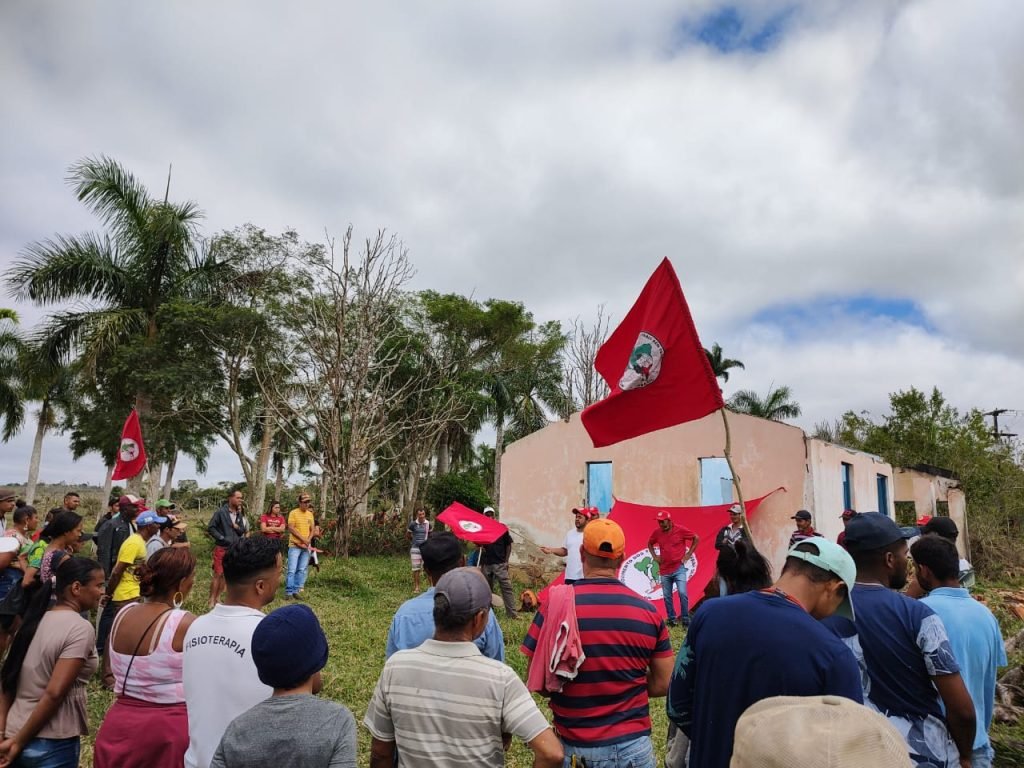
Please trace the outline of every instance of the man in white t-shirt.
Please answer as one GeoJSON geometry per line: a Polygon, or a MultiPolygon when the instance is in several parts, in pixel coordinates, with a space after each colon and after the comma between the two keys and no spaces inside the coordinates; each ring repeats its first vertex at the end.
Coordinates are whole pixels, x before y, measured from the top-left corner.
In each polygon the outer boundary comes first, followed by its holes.
{"type": "Polygon", "coordinates": [[[273,690],[261,682],[251,654],[252,634],[264,615],[261,609],[273,601],[280,582],[282,563],[279,541],[265,537],[241,538],[227,549],[223,562],[227,593],[226,600],[193,622],[185,635],[183,677],[189,725],[190,742],[184,761],[186,768],[209,768],[218,745],[227,727],[236,717],[272,695],[273,690]]]}
{"type": "Polygon", "coordinates": [[[581,556],[581,549],[583,541],[583,529],[590,520],[599,517],[598,509],[592,508],[576,508],[572,510],[575,528],[567,532],[564,545],[559,548],[540,546],[542,552],[562,557],[566,557],[565,576],[564,580],[566,584],[572,584],[576,581],[583,578],[583,570],[581,556]]]}

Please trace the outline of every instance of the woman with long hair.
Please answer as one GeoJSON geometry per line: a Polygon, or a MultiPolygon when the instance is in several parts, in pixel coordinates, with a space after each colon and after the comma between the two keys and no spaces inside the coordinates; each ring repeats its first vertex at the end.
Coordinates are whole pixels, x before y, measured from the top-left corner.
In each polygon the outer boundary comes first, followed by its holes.
{"type": "Polygon", "coordinates": [[[29,551],[23,581],[23,587],[29,588],[38,574],[40,582],[52,581],[55,569],[61,562],[72,555],[81,539],[82,531],[82,517],[75,512],[64,510],[54,515],[41,532],[39,539],[29,551]]]}
{"type": "Polygon", "coordinates": [[[75,768],[79,761],[81,735],[87,734],[86,685],[98,666],[93,625],[79,614],[97,607],[103,594],[103,570],[95,560],[70,556],[57,566],[53,581],[43,580],[28,605],[21,628],[14,637],[9,653],[0,671],[0,724],[4,738],[0,743],[0,766],[11,765],[24,768],[75,768]],[[56,603],[51,607],[51,595],[56,595],[56,603]]]}
{"type": "Polygon", "coordinates": [[[771,567],[766,559],[754,546],[744,539],[734,542],[727,542],[719,551],[717,562],[718,582],[718,596],[732,595],[772,587],[771,567]]]}
{"type": "Polygon", "coordinates": [[[189,741],[182,672],[184,636],[195,616],[181,607],[193,586],[196,558],[189,548],[168,547],[157,551],[144,563],[136,567],[143,602],[126,606],[118,614],[112,628],[108,647],[117,697],[99,729],[94,750],[94,765],[99,768],[181,768],[189,741]]]}

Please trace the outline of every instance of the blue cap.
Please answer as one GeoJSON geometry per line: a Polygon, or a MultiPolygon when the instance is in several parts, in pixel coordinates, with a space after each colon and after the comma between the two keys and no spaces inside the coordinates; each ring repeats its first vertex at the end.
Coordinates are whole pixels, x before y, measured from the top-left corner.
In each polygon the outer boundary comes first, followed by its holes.
{"type": "Polygon", "coordinates": [[[306,605],[294,604],[278,608],[260,621],[253,633],[251,644],[252,658],[261,682],[273,688],[284,689],[295,688],[303,683],[326,665],[329,650],[327,638],[314,612],[306,605]]]}
{"type": "Polygon", "coordinates": [[[162,524],[167,522],[167,518],[159,515],[154,511],[147,510],[138,515],[135,520],[136,526],[140,527],[153,524],[162,524]]]}
{"type": "Polygon", "coordinates": [[[847,550],[851,552],[865,552],[886,547],[902,539],[908,539],[918,535],[918,530],[913,527],[900,528],[890,517],[878,512],[863,512],[850,519],[846,526],[844,544],[847,550]]]}

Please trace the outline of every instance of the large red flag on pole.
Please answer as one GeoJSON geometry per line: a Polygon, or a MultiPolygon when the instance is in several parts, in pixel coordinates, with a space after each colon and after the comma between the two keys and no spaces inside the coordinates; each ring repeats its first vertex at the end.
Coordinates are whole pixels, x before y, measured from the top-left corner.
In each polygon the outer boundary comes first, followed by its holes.
{"type": "Polygon", "coordinates": [[[599,350],[595,360],[595,367],[611,389],[607,397],[584,410],[581,419],[596,448],[703,417],[724,407],[721,391],[699,339],[676,274],[667,257],[651,276],[633,307],[599,350]]]}
{"type": "Polygon", "coordinates": [[[123,429],[116,463],[111,478],[113,480],[130,479],[142,472],[146,464],[146,455],[143,442],[142,433],[137,411],[133,409],[126,420],[123,429]]]}
{"type": "Polygon", "coordinates": [[[481,514],[457,502],[453,503],[437,516],[437,520],[449,526],[457,538],[479,545],[487,546],[495,542],[508,531],[508,527],[494,519],[481,514]]]}

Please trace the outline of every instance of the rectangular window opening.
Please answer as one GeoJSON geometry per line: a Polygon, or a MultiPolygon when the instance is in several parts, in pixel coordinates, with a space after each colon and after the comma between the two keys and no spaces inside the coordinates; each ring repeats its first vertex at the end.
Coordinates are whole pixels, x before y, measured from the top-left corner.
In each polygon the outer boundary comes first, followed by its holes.
{"type": "Polygon", "coordinates": [[[700,471],[701,493],[700,505],[705,506],[727,504],[734,501],[732,475],[729,469],[727,459],[718,457],[699,458],[700,471]]]}

